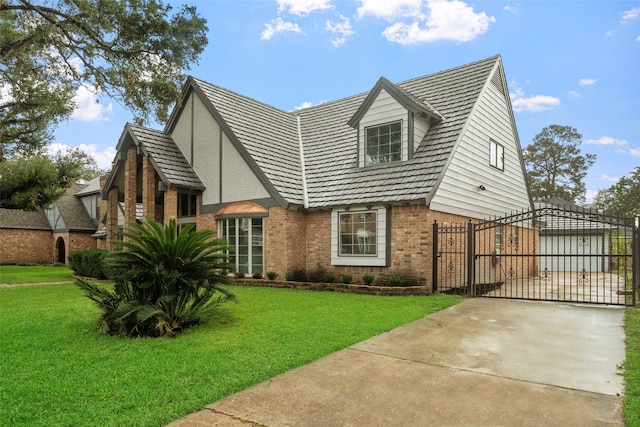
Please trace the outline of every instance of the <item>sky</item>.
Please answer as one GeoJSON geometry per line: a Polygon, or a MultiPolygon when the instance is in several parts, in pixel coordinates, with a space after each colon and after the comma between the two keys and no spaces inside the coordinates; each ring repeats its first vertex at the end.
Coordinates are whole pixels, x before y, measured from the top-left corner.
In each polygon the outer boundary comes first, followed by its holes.
{"type": "MultiPolygon", "coordinates": [[[[284,110],[289,111],[366,92],[383,76],[396,83],[501,54],[520,140],[523,150],[543,128],[553,124],[574,127],[583,136],[580,151],[598,156],[585,178],[588,204],[598,191],[609,187],[640,165],[640,1],[559,1],[381,0],[202,0],[169,2],[177,7],[182,4],[194,5],[208,23],[208,44],[197,64],[193,64],[188,74],[284,110]]],[[[132,121],[132,114],[116,102],[88,88],[82,88],[76,95],[77,106],[72,118],[58,127],[50,152],[77,146],[95,157],[101,169],[109,169],[115,154],[115,147],[126,123],[132,121]]],[[[162,130],[163,124],[153,123],[150,127],[162,130]]]]}

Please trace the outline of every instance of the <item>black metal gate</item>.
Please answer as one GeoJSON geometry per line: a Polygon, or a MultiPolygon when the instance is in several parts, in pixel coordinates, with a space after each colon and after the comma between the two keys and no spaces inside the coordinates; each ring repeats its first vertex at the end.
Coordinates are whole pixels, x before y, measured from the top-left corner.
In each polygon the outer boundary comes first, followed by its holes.
{"type": "Polygon", "coordinates": [[[640,278],[640,237],[637,218],[618,218],[573,205],[569,207],[544,205],[536,209],[478,222],[469,221],[465,224],[441,224],[433,222],[433,273],[432,282],[434,291],[472,296],[621,305],[635,305],[640,278]]]}

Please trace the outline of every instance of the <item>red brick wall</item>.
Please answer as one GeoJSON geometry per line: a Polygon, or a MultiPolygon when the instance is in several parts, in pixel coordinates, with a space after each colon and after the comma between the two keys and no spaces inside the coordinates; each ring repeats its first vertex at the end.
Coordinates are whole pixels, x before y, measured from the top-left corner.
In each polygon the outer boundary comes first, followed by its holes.
{"type": "Polygon", "coordinates": [[[137,151],[136,147],[132,145],[127,152],[127,159],[124,165],[124,211],[125,227],[128,222],[134,222],[136,219],[136,203],[137,181],[137,151]]]}
{"type": "Polygon", "coordinates": [[[270,207],[269,216],[263,219],[264,235],[264,266],[265,272],[276,271],[283,279],[286,271],[303,270],[307,268],[307,237],[306,226],[308,218],[305,214],[295,209],[286,210],[280,207],[270,207]]]}
{"type": "Polygon", "coordinates": [[[54,261],[53,256],[53,251],[54,241],[51,231],[41,230],[7,229],[0,229],[0,241],[2,241],[2,245],[0,245],[0,264],[30,263],[50,263],[54,261]]]}
{"type": "Polygon", "coordinates": [[[165,191],[164,200],[164,224],[166,224],[172,219],[177,219],[178,201],[178,189],[175,187],[170,187],[165,191]]]}
{"type": "Polygon", "coordinates": [[[156,174],[149,158],[143,155],[142,162],[143,162],[142,169],[142,201],[143,217],[147,218],[156,219],[156,214],[155,196],[156,188],[156,174]]]}

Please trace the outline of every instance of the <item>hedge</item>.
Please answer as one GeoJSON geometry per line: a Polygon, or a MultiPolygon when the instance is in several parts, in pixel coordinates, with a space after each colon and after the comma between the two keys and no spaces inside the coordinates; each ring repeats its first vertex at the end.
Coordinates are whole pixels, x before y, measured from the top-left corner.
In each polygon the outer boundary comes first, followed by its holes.
{"type": "Polygon", "coordinates": [[[108,277],[103,266],[102,259],[108,251],[103,249],[91,249],[88,250],[71,251],[68,257],[70,267],[78,276],[90,277],[100,279],[104,279],[108,277]]]}

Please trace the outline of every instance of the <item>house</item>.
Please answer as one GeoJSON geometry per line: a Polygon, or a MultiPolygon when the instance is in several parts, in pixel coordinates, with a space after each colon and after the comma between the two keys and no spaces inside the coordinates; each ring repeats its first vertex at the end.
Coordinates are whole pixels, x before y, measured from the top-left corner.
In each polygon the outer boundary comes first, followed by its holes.
{"type": "Polygon", "coordinates": [[[175,218],[179,225],[193,224],[198,229],[214,229],[229,242],[232,267],[242,272],[275,272],[328,270],[338,274],[401,275],[428,281],[431,273],[432,223],[460,223],[531,207],[520,146],[500,55],[396,84],[381,76],[368,92],[289,113],[190,76],[183,87],[182,102],[175,108],[163,132],[127,123],[119,140],[112,170],[102,188],[108,242],[117,238],[118,229],[142,216],[165,222],[175,218]]]}
{"type": "Polygon", "coordinates": [[[13,209],[0,208],[0,238],[2,242],[0,249],[0,264],[33,263],[66,263],[69,252],[73,250],[92,249],[98,247],[95,234],[99,221],[100,186],[98,178],[83,184],[77,184],[70,189],[48,209],[31,212],[13,209]]]}

